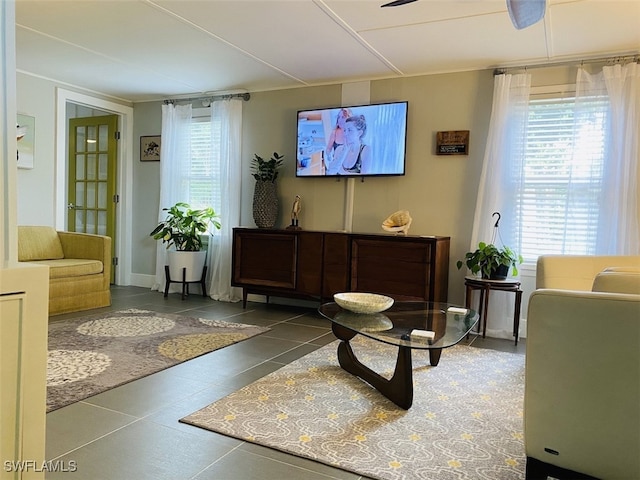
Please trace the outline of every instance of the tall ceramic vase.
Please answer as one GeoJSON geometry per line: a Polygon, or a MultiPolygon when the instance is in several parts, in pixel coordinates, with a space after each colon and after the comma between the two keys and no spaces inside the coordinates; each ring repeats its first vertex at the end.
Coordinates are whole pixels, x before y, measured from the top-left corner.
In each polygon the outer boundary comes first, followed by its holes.
{"type": "Polygon", "coordinates": [[[253,201],[253,215],[254,221],[259,228],[273,228],[276,223],[278,215],[278,200],[275,182],[269,181],[256,180],[253,201]]]}

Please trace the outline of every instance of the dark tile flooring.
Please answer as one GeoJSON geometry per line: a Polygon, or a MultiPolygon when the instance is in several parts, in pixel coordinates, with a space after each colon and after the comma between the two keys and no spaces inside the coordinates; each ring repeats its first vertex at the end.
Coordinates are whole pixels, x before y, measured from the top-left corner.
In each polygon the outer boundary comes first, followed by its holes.
{"type": "MultiPolygon", "coordinates": [[[[245,310],[240,303],[224,303],[193,295],[184,300],[176,293],[165,299],[161,293],[138,287],[112,287],[113,303],[110,310],[136,308],[244,323],[271,327],[270,331],[234,345],[216,351],[52,412],[47,415],[46,460],[57,461],[60,469],[76,465],[76,472],[48,472],[46,479],[111,480],[207,480],[294,479],[298,480],[357,479],[362,477],[342,470],[180,423],[179,419],[335,340],[328,321],[321,318],[314,309],[271,304],[249,303],[245,310]]],[[[524,340],[516,348],[511,340],[477,338],[474,347],[525,353],[524,340]]],[[[52,321],[109,310],[99,310],[53,317],[52,321]]]]}

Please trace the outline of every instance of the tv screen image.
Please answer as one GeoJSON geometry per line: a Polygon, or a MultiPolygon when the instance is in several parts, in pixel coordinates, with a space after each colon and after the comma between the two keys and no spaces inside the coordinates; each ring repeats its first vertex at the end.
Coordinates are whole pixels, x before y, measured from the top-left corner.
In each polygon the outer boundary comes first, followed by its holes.
{"type": "Polygon", "coordinates": [[[408,101],[379,104],[339,107],[297,111],[297,160],[296,177],[376,176],[404,175],[408,101]]]}

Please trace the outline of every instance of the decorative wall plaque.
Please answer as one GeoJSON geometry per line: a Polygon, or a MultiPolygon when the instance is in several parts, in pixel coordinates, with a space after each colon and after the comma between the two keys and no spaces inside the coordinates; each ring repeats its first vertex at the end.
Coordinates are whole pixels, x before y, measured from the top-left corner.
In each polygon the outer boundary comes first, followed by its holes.
{"type": "Polygon", "coordinates": [[[463,131],[443,131],[437,132],[436,139],[436,155],[468,155],[469,137],[469,130],[463,131]]]}

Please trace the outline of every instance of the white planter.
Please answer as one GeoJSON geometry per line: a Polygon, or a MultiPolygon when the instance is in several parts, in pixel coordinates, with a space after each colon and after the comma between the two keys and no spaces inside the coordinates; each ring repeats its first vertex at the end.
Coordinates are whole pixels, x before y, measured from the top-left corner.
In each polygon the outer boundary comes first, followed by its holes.
{"type": "Polygon", "coordinates": [[[171,281],[183,282],[183,268],[186,268],[186,276],[185,281],[190,282],[200,281],[202,276],[203,269],[206,259],[206,250],[195,252],[190,252],[170,250],[168,253],[169,272],[171,281]]]}

